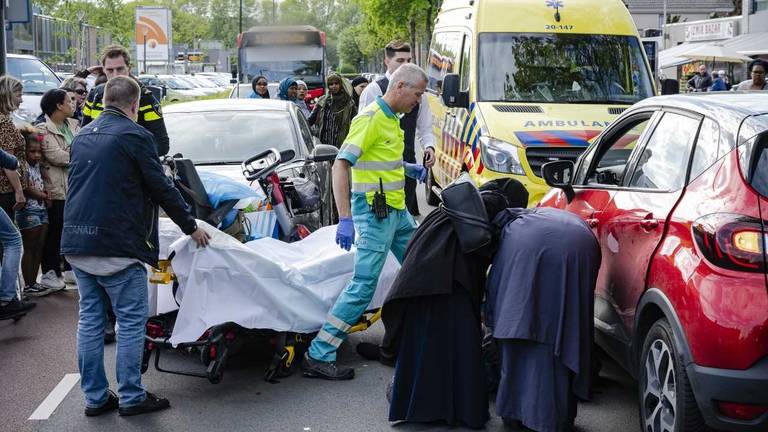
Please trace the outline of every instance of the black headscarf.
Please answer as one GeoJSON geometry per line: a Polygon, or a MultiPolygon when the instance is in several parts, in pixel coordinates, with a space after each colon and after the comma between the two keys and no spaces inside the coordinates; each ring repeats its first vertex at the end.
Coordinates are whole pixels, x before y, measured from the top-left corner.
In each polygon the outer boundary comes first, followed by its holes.
{"type": "Polygon", "coordinates": [[[359,106],[359,100],[360,96],[358,95],[356,90],[353,90],[359,85],[365,83],[369,83],[369,82],[366,78],[361,76],[357,76],[352,80],[351,85],[353,89],[352,94],[352,97],[356,107],[359,106]]]}
{"type": "Polygon", "coordinates": [[[258,81],[262,79],[266,81],[268,84],[268,81],[266,77],[262,75],[260,75],[255,77],[252,81],[252,88],[254,93],[260,97],[266,99],[270,99],[270,95],[268,89],[269,88],[265,89],[265,94],[263,95],[259,94],[259,93],[256,89],[257,85],[256,85],[258,81]]]}

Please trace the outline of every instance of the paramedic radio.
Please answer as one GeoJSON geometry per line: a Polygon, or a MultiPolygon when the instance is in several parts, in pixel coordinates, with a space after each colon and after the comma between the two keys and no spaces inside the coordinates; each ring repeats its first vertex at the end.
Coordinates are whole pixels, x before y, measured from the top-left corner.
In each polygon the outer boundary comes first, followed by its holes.
{"type": "Polygon", "coordinates": [[[379,191],[375,192],[373,199],[373,210],[376,218],[380,220],[388,218],[388,210],[386,200],[386,196],[383,189],[383,182],[381,178],[379,178],[380,187],[379,191]]]}

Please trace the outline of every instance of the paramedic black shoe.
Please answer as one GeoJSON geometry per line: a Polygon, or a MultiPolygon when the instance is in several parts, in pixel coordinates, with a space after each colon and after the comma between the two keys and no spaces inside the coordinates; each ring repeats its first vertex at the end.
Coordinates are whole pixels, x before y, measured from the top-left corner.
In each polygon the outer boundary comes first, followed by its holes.
{"type": "Polygon", "coordinates": [[[171,407],[168,399],[161,398],[149,392],[146,392],[146,399],[140,404],[128,407],[119,407],[119,416],[130,416],[143,414],[163,410],[171,407]]]}
{"type": "Polygon", "coordinates": [[[108,397],[106,402],[102,406],[98,407],[86,407],[84,412],[86,416],[96,416],[112,411],[117,410],[119,406],[119,400],[116,394],[112,391],[108,389],[108,397]]]}
{"type": "Polygon", "coordinates": [[[336,362],[325,362],[316,360],[309,357],[308,353],[305,353],[301,364],[304,376],[314,378],[320,378],[330,380],[349,380],[354,378],[354,369],[350,368],[342,367],[337,366],[336,362]]]}

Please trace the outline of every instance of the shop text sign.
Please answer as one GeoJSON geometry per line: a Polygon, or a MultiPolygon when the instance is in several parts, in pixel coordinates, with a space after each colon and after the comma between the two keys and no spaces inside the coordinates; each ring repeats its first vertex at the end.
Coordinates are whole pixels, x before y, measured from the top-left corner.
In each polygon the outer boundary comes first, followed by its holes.
{"type": "Polygon", "coordinates": [[[728,39],[734,36],[734,21],[727,21],[725,22],[714,22],[697,24],[693,24],[686,27],[685,39],[687,42],[696,41],[702,41],[728,39]]]}

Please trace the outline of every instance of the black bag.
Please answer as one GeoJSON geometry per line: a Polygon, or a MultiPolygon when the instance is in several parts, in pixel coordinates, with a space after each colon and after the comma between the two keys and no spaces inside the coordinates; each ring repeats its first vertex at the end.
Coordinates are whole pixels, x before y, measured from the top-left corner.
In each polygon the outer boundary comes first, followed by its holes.
{"type": "Polygon", "coordinates": [[[450,218],[461,248],[464,253],[469,253],[478,250],[491,243],[492,239],[492,231],[480,192],[466,172],[460,176],[441,191],[440,195],[442,202],[440,209],[450,218]]]}

